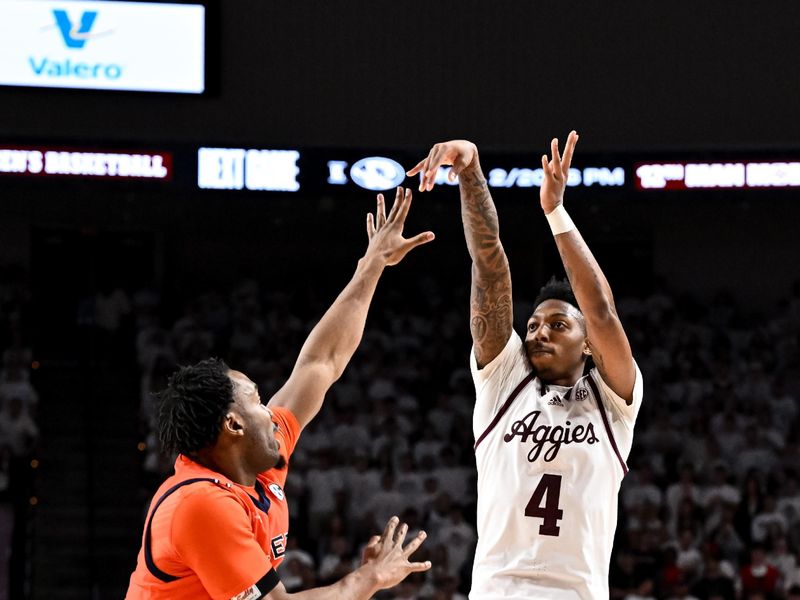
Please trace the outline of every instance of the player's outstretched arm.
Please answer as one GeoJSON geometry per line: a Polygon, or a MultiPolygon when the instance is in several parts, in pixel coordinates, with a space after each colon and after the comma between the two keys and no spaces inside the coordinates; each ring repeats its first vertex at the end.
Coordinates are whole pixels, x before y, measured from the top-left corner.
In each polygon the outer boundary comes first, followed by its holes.
{"type": "Polygon", "coordinates": [[[376,213],[367,215],[368,248],[361,259],[351,280],[310,333],[300,352],[292,373],[286,383],[270,400],[269,406],[284,406],[290,409],[303,428],[320,410],[326,392],[341,375],[361,340],[369,307],[379,279],[385,267],[398,264],[412,248],[434,240],[433,232],[425,232],[408,239],[403,237],[403,228],[412,200],[412,190],[398,188],[393,206],[386,215],[383,195],[378,195],[376,213]]]}
{"type": "Polygon", "coordinates": [[[364,562],[358,569],[332,585],[291,594],[280,584],[265,597],[272,600],[366,600],[372,597],[377,591],[395,586],[412,573],[429,570],[431,566],[430,562],[410,562],[409,558],[424,541],[425,533],[421,532],[403,548],[403,544],[408,528],[404,523],[399,525],[396,517],[391,518],[381,536],[372,538],[365,551],[364,562]]]}
{"type": "Polygon", "coordinates": [[[421,173],[420,191],[433,189],[438,168],[443,165],[452,165],[450,178],[459,177],[462,221],[469,253],[472,259],[472,275],[470,309],[470,325],[476,360],[479,367],[483,367],[494,359],[508,342],[513,326],[511,279],[508,261],[499,237],[499,224],[496,209],[480,166],[477,148],[474,144],[465,140],[455,140],[434,145],[428,156],[408,172],[409,177],[421,173]]]}
{"type": "Polygon", "coordinates": [[[615,393],[631,403],[635,379],[635,367],[628,339],[617,314],[611,289],[600,267],[580,233],[573,225],[563,207],[564,192],[569,173],[569,169],[578,137],[574,130],[569,135],[565,146],[563,160],[559,153],[558,140],[554,138],[551,143],[551,161],[543,154],[542,161],[544,177],[540,192],[541,207],[554,228],[554,238],[570,283],[586,322],[588,339],[593,359],[603,379],[615,393]]]}

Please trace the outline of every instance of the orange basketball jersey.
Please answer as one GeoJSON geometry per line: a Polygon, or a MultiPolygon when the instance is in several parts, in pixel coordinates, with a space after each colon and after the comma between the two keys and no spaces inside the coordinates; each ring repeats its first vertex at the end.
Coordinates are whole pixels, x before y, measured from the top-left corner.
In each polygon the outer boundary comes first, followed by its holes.
{"type": "MultiPolygon", "coordinates": [[[[259,474],[253,487],[239,485],[180,454],[175,463],[175,474],[166,480],[155,494],[149,510],[142,545],[126,596],[127,600],[188,599],[205,599],[260,598],[253,588],[269,574],[267,585],[275,585],[277,578],[272,571],[282,562],[286,548],[289,520],[288,504],[283,490],[288,468],[270,470],[259,474]]],[[[280,452],[287,464],[300,432],[300,426],[288,408],[272,408],[274,422],[279,426],[275,435],[280,444],[280,452]]]]}

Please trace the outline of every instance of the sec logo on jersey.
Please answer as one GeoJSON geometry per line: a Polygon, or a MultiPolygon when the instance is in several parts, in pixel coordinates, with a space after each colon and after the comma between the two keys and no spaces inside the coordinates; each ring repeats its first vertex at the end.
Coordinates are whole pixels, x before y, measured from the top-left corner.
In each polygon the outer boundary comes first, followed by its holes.
{"type": "Polygon", "coordinates": [[[285,500],[285,495],[281,487],[277,483],[273,483],[268,486],[268,488],[277,499],[282,501],[285,500]]]}

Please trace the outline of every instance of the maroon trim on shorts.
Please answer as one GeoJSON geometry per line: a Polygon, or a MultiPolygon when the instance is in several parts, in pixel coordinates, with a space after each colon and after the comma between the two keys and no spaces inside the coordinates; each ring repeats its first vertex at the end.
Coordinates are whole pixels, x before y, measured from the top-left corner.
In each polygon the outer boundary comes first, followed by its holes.
{"type": "Polygon", "coordinates": [[[506,401],[495,416],[487,428],[476,441],[474,445],[474,451],[476,451],[478,446],[483,440],[495,427],[510,407],[513,402],[519,394],[535,377],[535,372],[531,372],[525,377],[511,393],[506,401]]]}
{"type": "Polygon", "coordinates": [[[623,476],[629,472],[626,464],[622,458],[616,443],[614,435],[607,417],[600,393],[597,385],[590,373],[587,378],[598,404],[604,427],[609,437],[612,448],[618,459],[623,471],[623,476]]]}

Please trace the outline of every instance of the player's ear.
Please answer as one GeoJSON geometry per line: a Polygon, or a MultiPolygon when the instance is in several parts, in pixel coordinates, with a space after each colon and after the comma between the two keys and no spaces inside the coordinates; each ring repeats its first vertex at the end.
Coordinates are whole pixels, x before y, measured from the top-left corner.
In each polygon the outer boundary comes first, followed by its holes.
{"type": "Polygon", "coordinates": [[[243,419],[238,413],[231,411],[226,414],[223,423],[222,432],[228,435],[239,437],[243,435],[245,427],[243,419]]]}
{"type": "Polygon", "coordinates": [[[584,356],[588,357],[592,355],[592,353],[588,338],[586,338],[584,342],[584,346],[582,352],[584,356]]]}

